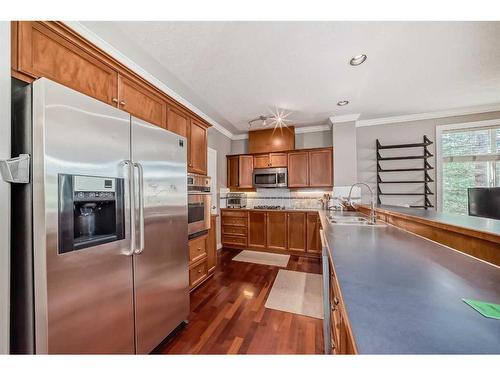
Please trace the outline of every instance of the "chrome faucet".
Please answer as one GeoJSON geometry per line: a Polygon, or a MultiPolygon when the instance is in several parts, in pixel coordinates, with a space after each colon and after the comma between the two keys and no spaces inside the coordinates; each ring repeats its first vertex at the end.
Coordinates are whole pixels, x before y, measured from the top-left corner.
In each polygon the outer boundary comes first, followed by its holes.
{"type": "Polygon", "coordinates": [[[365,183],[361,182],[357,182],[351,186],[348,197],[348,200],[352,207],[352,205],[351,196],[353,188],[357,185],[361,185],[365,186],[369,189],[371,197],[371,208],[370,223],[372,224],[376,224],[375,204],[373,191],[369,185],[365,183]]]}

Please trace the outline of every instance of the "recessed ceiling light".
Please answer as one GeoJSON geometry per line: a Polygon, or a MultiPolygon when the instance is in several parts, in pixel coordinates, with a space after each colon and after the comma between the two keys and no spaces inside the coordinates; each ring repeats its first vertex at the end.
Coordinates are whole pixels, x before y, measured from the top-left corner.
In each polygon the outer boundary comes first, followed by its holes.
{"type": "Polygon", "coordinates": [[[363,54],[359,54],[361,55],[354,56],[354,57],[350,59],[350,65],[355,66],[357,66],[361,64],[366,61],[367,57],[367,55],[363,54]]]}
{"type": "Polygon", "coordinates": [[[336,103],[338,104],[336,105],[340,106],[344,106],[350,103],[349,102],[348,100],[343,100],[336,103]]]}

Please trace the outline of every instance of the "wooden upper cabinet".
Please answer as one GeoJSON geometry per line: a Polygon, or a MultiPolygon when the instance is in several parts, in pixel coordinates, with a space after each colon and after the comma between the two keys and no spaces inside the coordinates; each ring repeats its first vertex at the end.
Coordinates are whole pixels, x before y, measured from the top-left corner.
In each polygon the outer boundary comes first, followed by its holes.
{"type": "Polygon", "coordinates": [[[316,253],[321,253],[322,250],[320,234],[320,224],[319,215],[316,213],[307,213],[307,239],[306,248],[307,252],[316,253]]]}
{"type": "Polygon", "coordinates": [[[241,188],[253,188],[253,180],[254,158],[250,155],[240,155],[239,158],[239,182],[238,186],[241,188]]]}
{"type": "Polygon", "coordinates": [[[267,213],[264,211],[249,211],[248,220],[248,246],[266,248],[266,233],[267,213]]]}
{"type": "Polygon", "coordinates": [[[286,153],[273,153],[269,154],[269,159],[270,167],[287,167],[288,163],[288,158],[286,153]]]}
{"type": "Polygon", "coordinates": [[[269,164],[270,162],[269,158],[269,154],[264,154],[262,155],[255,155],[254,158],[254,168],[269,168],[269,164]]]}
{"type": "Polygon", "coordinates": [[[248,136],[248,149],[249,153],[261,153],[280,152],[295,149],[295,130],[294,126],[288,126],[275,129],[273,128],[253,131],[249,131],[248,136]]]}
{"type": "Polygon", "coordinates": [[[288,152],[288,187],[309,187],[309,153],[306,151],[288,152]]]}
{"type": "Polygon", "coordinates": [[[288,158],[286,153],[269,153],[271,154],[254,155],[254,168],[260,168],[281,167],[287,167],[288,161],[287,163],[288,158]]]}
{"type": "Polygon", "coordinates": [[[238,188],[239,186],[239,156],[227,156],[227,183],[229,188],[238,188]]]}
{"type": "Polygon", "coordinates": [[[332,149],[320,149],[318,150],[313,150],[309,151],[309,187],[326,187],[333,186],[333,154],[332,149]]]}
{"type": "Polygon", "coordinates": [[[267,238],[267,248],[277,250],[287,250],[287,227],[286,212],[279,212],[271,211],[267,213],[267,224],[266,228],[267,238]]]}
{"type": "Polygon", "coordinates": [[[118,102],[119,108],[127,112],[136,117],[153,124],[161,127],[166,128],[166,102],[160,97],[154,94],[149,90],[138,83],[132,80],[120,75],[118,85],[119,89],[118,102]]]}
{"type": "Polygon", "coordinates": [[[118,72],[97,58],[89,49],[85,49],[78,45],[70,42],[67,38],[62,37],[54,32],[41,22],[23,21],[17,23],[17,38],[17,45],[12,51],[18,55],[13,57],[13,61],[17,62],[17,70],[34,78],[44,77],[109,104],[116,106],[118,102],[117,94],[118,72]]]}
{"type": "Polygon", "coordinates": [[[188,171],[194,173],[205,175],[207,174],[207,127],[202,123],[192,118],[189,125],[188,140],[189,145],[188,150],[188,171]]]}
{"type": "Polygon", "coordinates": [[[171,105],[168,105],[167,112],[167,129],[175,133],[184,137],[187,137],[189,124],[190,118],[189,120],[189,115],[177,108],[171,105]]]}
{"type": "Polygon", "coordinates": [[[287,214],[287,235],[288,249],[292,251],[306,251],[306,212],[291,212],[287,214]]]}

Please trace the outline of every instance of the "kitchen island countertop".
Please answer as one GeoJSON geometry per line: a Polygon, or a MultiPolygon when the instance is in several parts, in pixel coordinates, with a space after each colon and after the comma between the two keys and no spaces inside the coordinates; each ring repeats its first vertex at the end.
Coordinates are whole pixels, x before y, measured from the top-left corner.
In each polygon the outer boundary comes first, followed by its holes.
{"type": "MultiPolygon", "coordinates": [[[[482,300],[500,304],[500,268],[390,225],[379,227],[329,224],[325,211],[318,210],[328,247],[335,269],[356,344],[360,354],[451,354],[500,353],[500,320],[484,317],[463,302],[462,298],[482,300]]],[[[335,215],[352,215],[353,213],[337,213],[335,215]]]]}

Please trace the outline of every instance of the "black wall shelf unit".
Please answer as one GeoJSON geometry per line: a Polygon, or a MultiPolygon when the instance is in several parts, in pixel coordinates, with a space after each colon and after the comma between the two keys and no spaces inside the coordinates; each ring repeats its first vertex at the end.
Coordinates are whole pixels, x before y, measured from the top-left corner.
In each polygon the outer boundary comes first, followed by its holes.
{"type": "Polygon", "coordinates": [[[387,145],[381,145],[378,139],[376,140],[377,170],[377,201],[381,205],[381,196],[423,196],[423,205],[414,205],[409,207],[418,208],[423,208],[425,209],[434,207],[430,201],[429,196],[434,194],[430,189],[428,184],[435,181],[429,175],[428,171],[434,169],[428,159],[434,156],[427,148],[434,143],[424,134],[422,143],[414,143],[387,145]],[[389,192],[384,193],[381,189],[382,184],[423,184],[423,191],[416,193],[403,192],[389,192]],[[408,172],[413,172],[415,171],[423,171],[424,173],[422,180],[406,180],[402,179],[387,181],[382,180],[381,174],[387,173],[408,172]],[[424,162],[422,167],[406,168],[382,168],[380,161],[420,160],[420,159],[424,162]],[[423,152],[421,155],[399,156],[383,157],[379,150],[396,149],[403,149],[405,148],[422,148],[423,152]]]}

